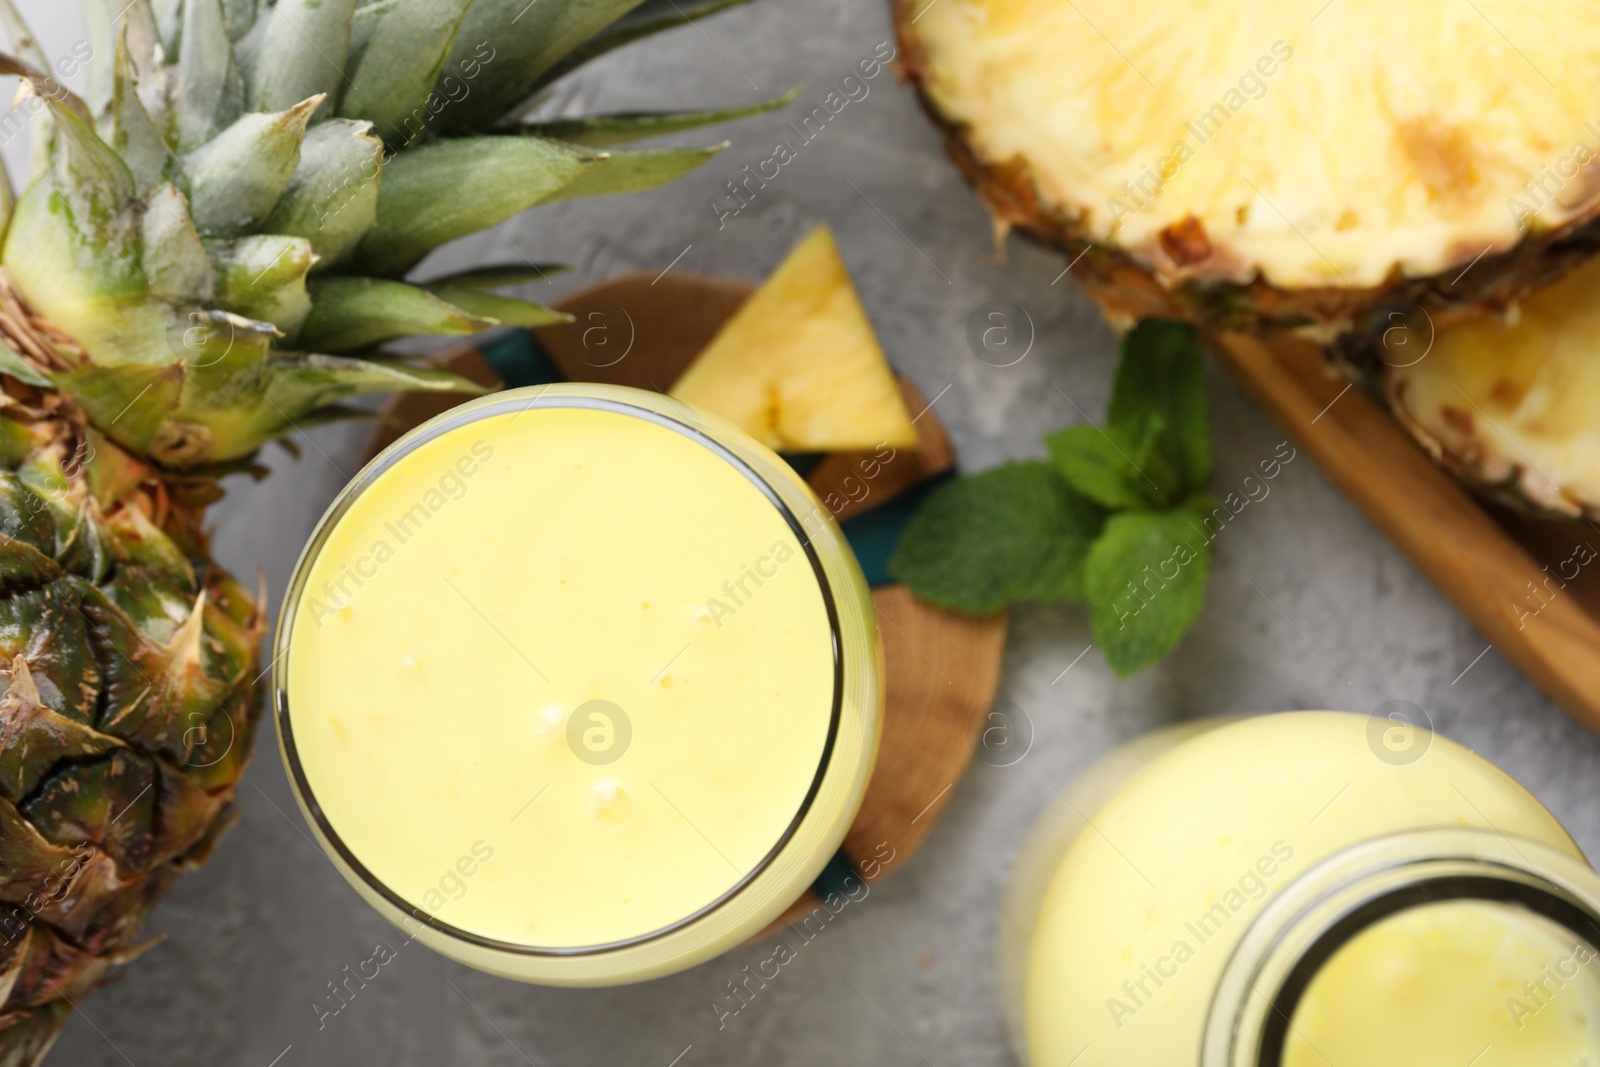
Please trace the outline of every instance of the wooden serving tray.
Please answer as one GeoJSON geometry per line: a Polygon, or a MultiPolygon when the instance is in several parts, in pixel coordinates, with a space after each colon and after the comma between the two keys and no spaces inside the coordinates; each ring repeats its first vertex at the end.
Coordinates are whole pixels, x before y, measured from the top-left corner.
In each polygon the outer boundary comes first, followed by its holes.
{"type": "MultiPolygon", "coordinates": [[[[901,387],[923,441],[919,451],[902,451],[890,462],[863,467],[867,453],[814,456],[805,479],[842,524],[870,579],[884,646],[887,696],[881,745],[863,805],[837,856],[814,886],[774,926],[813,912],[828,893],[845,891],[850,874],[872,883],[911,857],[928,834],[968,764],[998,687],[1007,623],[1005,613],[975,617],[934,609],[887,579],[881,566],[898,527],[897,505],[902,510],[930,481],[953,470],[955,459],[946,431],[913,386],[902,378],[901,387]]],[[[676,273],[660,276],[640,273],[620,276],[557,302],[554,306],[575,316],[573,323],[449,350],[439,364],[491,388],[553,380],[596,382],[666,391],[756,287],[747,281],[676,273]]],[[[366,448],[369,459],[403,433],[460,402],[460,397],[406,393],[387,402],[366,448]]]]}
{"type": "MultiPolygon", "coordinates": [[[[1432,461],[1388,412],[1331,366],[1318,345],[1292,337],[1223,334],[1214,338],[1221,361],[1298,447],[1313,457],[1321,468],[1501,652],[1579,722],[1600,733],[1600,575],[1585,567],[1562,588],[1549,579],[1580,544],[1600,549],[1600,530],[1588,522],[1533,519],[1483,501],[1432,461]]],[[[1463,675],[1472,664],[1464,658],[1460,666],[1463,675]]]]}

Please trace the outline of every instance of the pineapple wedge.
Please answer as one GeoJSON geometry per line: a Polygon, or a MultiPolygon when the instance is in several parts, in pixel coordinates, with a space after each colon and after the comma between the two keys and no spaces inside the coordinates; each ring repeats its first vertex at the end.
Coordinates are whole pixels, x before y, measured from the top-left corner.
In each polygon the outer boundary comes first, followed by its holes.
{"type": "Polygon", "coordinates": [[[673,397],[726,418],[775,451],[803,452],[869,449],[883,444],[914,449],[918,435],[829,229],[820,225],[798,245],[724,327],[670,390],[673,397]]]}

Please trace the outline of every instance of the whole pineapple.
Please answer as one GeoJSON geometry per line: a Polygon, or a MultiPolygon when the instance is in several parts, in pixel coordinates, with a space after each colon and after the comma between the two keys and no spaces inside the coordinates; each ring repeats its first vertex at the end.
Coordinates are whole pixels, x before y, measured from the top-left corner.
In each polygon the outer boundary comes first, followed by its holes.
{"type": "Polygon", "coordinates": [[[0,66],[23,81],[19,109],[35,130],[35,172],[19,197],[0,174],[0,852],[0,1065],[34,1064],[46,1053],[73,1002],[137,953],[141,921],[179,872],[203,862],[227,824],[257,721],[263,601],[210,561],[200,521],[224,473],[252,469],[251,455],[274,437],[349,413],[338,402],[355,394],[398,389],[471,391],[461,379],[371,354],[375,345],[410,334],[468,334],[498,323],[535,326],[563,316],[496,292],[542,269],[484,271],[417,286],[399,280],[431,249],[550,200],[645,189],[682,175],[717,150],[602,151],[601,146],[739,116],[768,105],[717,112],[609,115],[532,125],[520,118],[554,80],[607,50],[729,5],[725,0],[655,13],[628,0],[96,0],[91,8],[93,76],[85,99],[62,88],[9,0],[0,0],[0,15],[15,50],[0,66]]]}

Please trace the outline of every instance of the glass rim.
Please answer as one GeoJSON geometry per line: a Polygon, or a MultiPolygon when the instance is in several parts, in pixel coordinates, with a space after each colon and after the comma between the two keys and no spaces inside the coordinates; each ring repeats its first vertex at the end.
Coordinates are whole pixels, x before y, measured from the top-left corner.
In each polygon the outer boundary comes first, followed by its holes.
{"type": "Polygon", "coordinates": [[[1320,934],[1301,955],[1274,994],[1262,1031],[1254,1067],[1282,1067],[1292,1022],[1314,979],[1347,945],[1363,933],[1390,918],[1406,912],[1450,903],[1471,902],[1519,906],[1553,923],[1592,946],[1600,945],[1600,914],[1539,881],[1527,881],[1504,871],[1441,873],[1386,891],[1348,912],[1320,934]]]}
{"type": "Polygon", "coordinates": [[[1281,1067],[1293,1016],[1313,979],[1341,948],[1378,923],[1411,909],[1465,900],[1521,906],[1600,948],[1600,874],[1578,857],[1529,838],[1480,827],[1453,827],[1397,832],[1350,846],[1303,874],[1254,919],[1224,967],[1207,1014],[1201,1045],[1200,1067],[1281,1067]]]}
{"type": "MultiPolygon", "coordinates": [[[[555,392],[547,385],[498,392],[452,409],[406,432],[361,468],[338,493],[313,530],[297,559],[279,615],[271,674],[272,711],[290,783],[324,850],[332,850],[346,869],[391,906],[442,935],[484,949],[533,958],[595,957],[653,942],[691,926],[730,903],[769,869],[793,840],[812,809],[831,768],[844,717],[845,663],[840,614],[832,584],[802,520],[760,471],[702,427],[642,405],[591,393],[555,392]],[[327,541],[356,499],[413,451],[445,434],[486,419],[541,408],[573,408],[604,411],[643,420],[672,431],[704,447],[740,473],[772,505],[798,539],[824,602],[834,671],[828,728],[816,770],[794,815],[770,849],[728,889],[692,913],[665,926],[628,938],[587,946],[535,946],[491,938],[445,922],[399,894],[358,859],[327,818],[307,778],[295,744],[289,708],[287,669],[295,619],[313,567],[327,541]]],[[[600,386],[605,392],[665,396],[621,386],[600,386]]],[[[676,402],[678,409],[698,414],[676,402]]]]}

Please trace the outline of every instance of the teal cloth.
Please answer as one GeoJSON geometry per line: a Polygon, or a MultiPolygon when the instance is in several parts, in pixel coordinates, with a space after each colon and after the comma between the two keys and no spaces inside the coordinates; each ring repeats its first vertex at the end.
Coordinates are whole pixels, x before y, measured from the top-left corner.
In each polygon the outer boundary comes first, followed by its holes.
{"type": "Polygon", "coordinates": [[[509,389],[558,382],[561,378],[547,354],[528,331],[517,329],[492,334],[480,344],[479,351],[509,389]]]}

